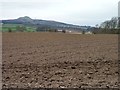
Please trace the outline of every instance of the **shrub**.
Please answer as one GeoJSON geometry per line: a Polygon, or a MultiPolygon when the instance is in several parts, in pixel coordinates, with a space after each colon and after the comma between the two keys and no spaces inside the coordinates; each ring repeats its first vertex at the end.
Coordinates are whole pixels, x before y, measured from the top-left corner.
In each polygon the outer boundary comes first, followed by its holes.
{"type": "Polygon", "coordinates": [[[27,30],[25,26],[17,26],[16,29],[18,31],[23,32],[27,30]]]}
{"type": "Polygon", "coordinates": [[[10,28],[8,28],[8,32],[12,32],[12,29],[10,28]]]}

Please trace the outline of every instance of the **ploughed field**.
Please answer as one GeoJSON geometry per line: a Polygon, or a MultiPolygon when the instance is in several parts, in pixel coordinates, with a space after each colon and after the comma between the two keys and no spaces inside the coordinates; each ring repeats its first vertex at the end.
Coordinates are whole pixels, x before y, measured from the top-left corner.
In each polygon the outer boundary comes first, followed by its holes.
{"type": "Polygon", "coordinates": [[[32,33],[3,33],[2,54],[2,74],[3,88],[41,88],[94,88],[118,88],[118,39],[118,35],[107,35],[103,34],[99,35],[84,35],[74,34],[52,33],[38,33],[34,32],[32,33]]]}

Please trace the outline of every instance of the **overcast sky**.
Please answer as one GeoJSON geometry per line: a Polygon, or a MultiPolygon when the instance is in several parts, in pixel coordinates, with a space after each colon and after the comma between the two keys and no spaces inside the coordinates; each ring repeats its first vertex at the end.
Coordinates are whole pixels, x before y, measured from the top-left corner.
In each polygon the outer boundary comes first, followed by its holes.
{"type": "Polygon", "coordinates": [[[71,24],[82,25],[90,25],[95,26],[93,25],[99,24],[104,21],[107,20],[112,19],[110,18],[114,17],[118,15],[118,1],[120,1],[120,0],[0,0],[1,8],[0,6],[1,10],[0,19],[15,19],[19,17],[28,16],[32,18],[33,19],[53,20],[67,23],[71,24]]]}

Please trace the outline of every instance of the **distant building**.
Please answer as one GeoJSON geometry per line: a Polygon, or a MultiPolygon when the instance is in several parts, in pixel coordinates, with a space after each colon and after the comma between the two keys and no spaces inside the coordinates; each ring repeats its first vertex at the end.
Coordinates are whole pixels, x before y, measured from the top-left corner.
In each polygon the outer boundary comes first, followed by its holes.
{"type": "Polygon", "coordinates": [[[57,30],[57,32],[62,32],[64,30],[59,30],[61,29],[57,30]]]}
{"type": "Polygon", "coordinates": [[[68,30],[64,30],[67,32],[65,33],[71,33],[73,31],[68,30]]]}
{"type": "Polygon", "coordinates": [[[73,34],[82,34],[82,32],[81,31],[71,30],[66,30],[66,33],[73,34]]]}
{"type": "Polygon", "coordinates": [[[85,34],[94,34],[90,31],[86,31],[88,32],[85,32],[85,34]]]}

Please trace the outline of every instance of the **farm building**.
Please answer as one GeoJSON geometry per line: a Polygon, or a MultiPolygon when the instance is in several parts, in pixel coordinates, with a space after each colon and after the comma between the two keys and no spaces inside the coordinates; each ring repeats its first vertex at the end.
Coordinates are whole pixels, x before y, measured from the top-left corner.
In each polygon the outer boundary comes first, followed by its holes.
{"type": "Polygon", "coordinates": [[[85,34],[94,34],[90,31],[86,31],[88,32],[85,32],[85,34]]]}

